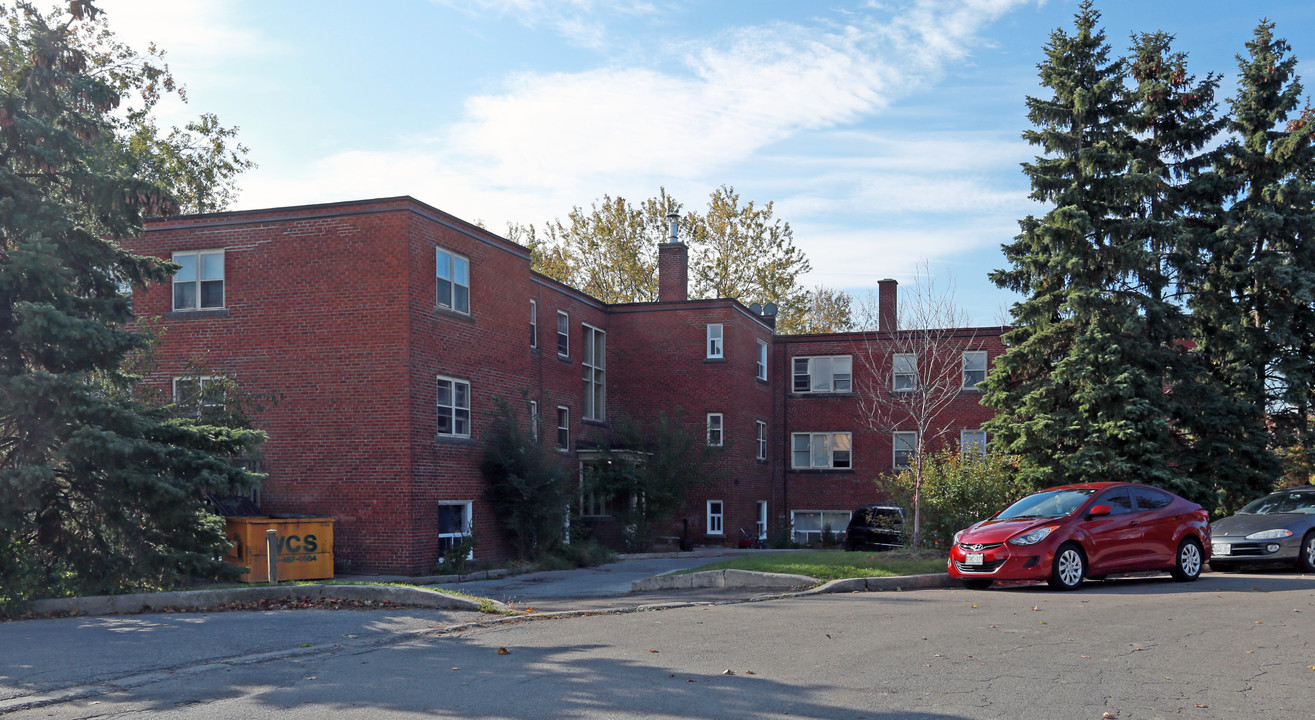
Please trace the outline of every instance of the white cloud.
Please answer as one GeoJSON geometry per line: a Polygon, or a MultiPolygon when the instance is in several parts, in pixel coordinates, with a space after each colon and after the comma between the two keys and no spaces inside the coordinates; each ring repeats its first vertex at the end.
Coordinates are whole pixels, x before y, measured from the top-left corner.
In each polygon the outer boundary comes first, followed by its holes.
{"type": "Polygon", "coordinates": [[[167,51],[166,59],[190,67],[211,67],[232,56],[268,51],[273,44],[258,32],[233,24],[233,3],[220,0],[170,0],[166,3],[155,0],[101,0],[96,6],[104,11],[115,34],[124,42],[142,53],[152,43],[167,51]]]}
{"type": "Polygon", "coordinates": [[[653,4],[644,0],[430,0],[435,4],[452,8],[471,16],[511,17],[526,27],[535,28],[547,26],[574,44],[585,48],[598,49],[605,45],[607,21],[612,16],[649,15],[657,11],[653,4]]]}

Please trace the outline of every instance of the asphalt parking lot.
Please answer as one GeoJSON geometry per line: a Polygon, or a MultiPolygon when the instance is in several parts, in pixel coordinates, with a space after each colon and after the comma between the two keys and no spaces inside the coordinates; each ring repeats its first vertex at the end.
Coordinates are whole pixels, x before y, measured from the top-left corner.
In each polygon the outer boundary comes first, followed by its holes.
{"type": "Polygon", "coordinates": [[[608,717],[1061,718],[1308,718],[1315,703],[1314,577],[1285,573],[1209,575],[1189,585],[1157,577],[1088,584],[1076,593],[1056,593],[1034,586],[975,591],[950,589],[848,594],[493,623],[473,613],[431,610],[238,612],[58,619],[0,624],[0,710],[17,718],[166,717],[352,717],[601,718],[608,717]]]}

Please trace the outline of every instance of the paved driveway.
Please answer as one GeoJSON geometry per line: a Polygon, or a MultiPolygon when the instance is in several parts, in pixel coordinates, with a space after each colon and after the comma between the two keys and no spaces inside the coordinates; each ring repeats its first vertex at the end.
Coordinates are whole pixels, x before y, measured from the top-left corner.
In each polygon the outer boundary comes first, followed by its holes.
{"type": "Polygon", "coordinates": [[[984,718],[1155,719],[1307,718],[1315,704],[1315,577],[1275,573],[1207,576],[1197,583],[1181,584],[1158,578],[1090,584],[1076,593],[1053,593],[1036,586],[972,592],[958,589],[853,594],[452,627],[471,618],[437,611],[299,611],[65,619],[0,624],[0,713],[12,709],[14,718],[316,718],[685,718],[788,717],[940,720],[984,718]]]}

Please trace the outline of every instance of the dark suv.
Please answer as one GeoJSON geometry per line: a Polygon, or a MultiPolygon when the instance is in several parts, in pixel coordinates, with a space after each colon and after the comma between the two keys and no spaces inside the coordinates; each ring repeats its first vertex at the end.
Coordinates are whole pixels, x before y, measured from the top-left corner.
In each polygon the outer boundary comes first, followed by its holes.
{"type": "Polygon", "coordinates": [[[865,506],[854,511],[845,532],[844,549],[848,551],[867,549],[886,550],[903,547],[902,531],[903,517],[902,509],[898,506],[874,504],[865,506]]]}

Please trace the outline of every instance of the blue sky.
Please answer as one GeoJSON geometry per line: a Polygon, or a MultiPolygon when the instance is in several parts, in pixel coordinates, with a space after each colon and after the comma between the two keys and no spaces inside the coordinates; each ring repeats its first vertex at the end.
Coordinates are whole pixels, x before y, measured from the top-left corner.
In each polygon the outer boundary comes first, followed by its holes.
{"type": "MultiPolygon", "coordinates": [[[[1035,154],[1019,135],[1026,127],[1024,97],[1039,92],[1035,69],[1051,30],[1070,27],[1078,0],[795,0],[446,0],[306,1],[100,0],[117,34],[136,48],[157,43],[188,90],[189,104],[161,106],[160,124],[179,124],[202,112],[216,112],[224,124],[236,125],[259,168],[243,176],[236,210],[406,194],[501,233],[507,222],[539,224],[608,194],[641,202],[663,187],[688,206],[701,208],[715,187],[732,184],[745,200],[772,201],[814,266],[805,284],[845,288],[862,299],[881,277],[910,283],[921,260],[939,285],[952,283],[973,324],[999,324],[1016,298],[991,284],[986,273],[1004,264],[999,246],[1016,235],[1018,218],[1038,212],[1018,165],[1035,154]]],[[[1163,29],[1176,35],[1196,74],[1223,73],[1221,100],[1231,94],[1238,55],[1261,16],[1276,21],[1278,35],[1290,40],[1305,78],[1315,65],[1315,3],[1305,0],[1107,0],[1097,3],[1115,51],[1124,51],[1130,33],[1163,29]]]]}

